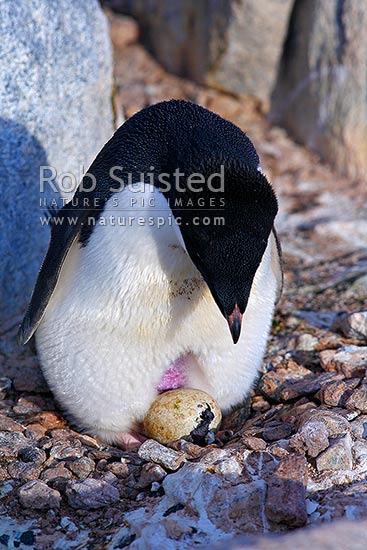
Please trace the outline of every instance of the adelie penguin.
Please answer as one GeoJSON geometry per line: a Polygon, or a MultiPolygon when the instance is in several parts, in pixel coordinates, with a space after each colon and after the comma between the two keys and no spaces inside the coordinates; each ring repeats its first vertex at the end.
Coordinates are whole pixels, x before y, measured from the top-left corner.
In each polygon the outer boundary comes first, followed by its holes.
{"type": "Polygon", "coordinates": [[[258,156],[252,142],[238,127],[207,110],[189,102],[172,100],[146,108],[124,123],[103,148],[88,171],[95,178],[96,188],[90,192],[92,177],[85,176],[71,202],[59,210],[57,223],[52,224],[50,245],[41,268],[30,303],[19,332],[20,342],[25,343],[35,334],[37,351],[46,380],[60,404],[80,428],[108,442],[129,446],[139,440],[138,432],[146,412],[160,390],[180,385],[205,391],[214,397],[224,412],[244,399],[258,375],[272,321],[274,307],[282,285],[280,252],[273,224],[277,211],[277,201],[272,188],[260,169],[258,156]],[[140,185],[145,174],[150,174],[149,183],[140,185]]]}

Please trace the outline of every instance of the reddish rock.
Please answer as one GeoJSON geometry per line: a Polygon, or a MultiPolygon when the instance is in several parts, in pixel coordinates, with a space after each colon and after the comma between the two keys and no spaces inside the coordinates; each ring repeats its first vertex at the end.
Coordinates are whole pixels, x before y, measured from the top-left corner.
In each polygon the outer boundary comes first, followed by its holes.
{"type": "Polygon", "coordinates": [[[367,382],[363,382],[357,389],[353,390],[345,405],[346,408],[357,410],[365,414],[367,413],[367,382]]]}
{"type": "Polygon", "coordinates": [[[365,376],[367,365],[367,347],[347,346],[336,350],[327,350],[320,352],[320,363],[323,369],[329,371],[335,371],[344,374],[346,378],[362,377],[365,376]]]}
{"type": "Polygon", "coordinates": [[[268,520],[274,523],[285,525],[291,528],[303,526],[307,521],[306,498],[307,472],[307,462],[303,457],[292,455],[283,459],[271,479],[268,481],[265,510],[268,520]]]}
{"type": "Polygon", "coordinates": [[[332,381],[326,383],[321,385],[321,388],[317,396],[324,404],[331,406],[338,406],[343,407],[351,395],[353,390],[357,387],[361,380],[357,378],[344,380],[344,375],[335,375],[341,377],[341,379],[332,381]]]}
{"type": "Polygon", "coordinates": [[[262,451],[266,449],[266,442],[258,437],[257,437],[246,436],[242,437],[241,442],[244,446],[245,448],[256,451],[262,451]]]}

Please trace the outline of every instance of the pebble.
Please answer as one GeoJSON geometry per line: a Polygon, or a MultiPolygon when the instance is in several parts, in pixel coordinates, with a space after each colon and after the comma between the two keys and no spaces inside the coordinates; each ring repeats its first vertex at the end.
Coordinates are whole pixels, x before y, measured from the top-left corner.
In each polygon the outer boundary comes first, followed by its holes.
{"type": "Polygon", "coordinates": [[[321,367],[327,371],[335,371],[343,374],[347,378],[363,377],[366,373],[367,363],[367,347],[361,347],[352,345],[354,346],[347,346],[340,348],[337,350],[325,350],[319,353],[321,367]]]}
{"type": "Polygon", "coordinates": [[[110,471],[119,478],[126,478],[129,474],[130,473],[128,465],[124,462],[113,462],[109,464],[108,463],[107,467],[109,471],[110,471]]]}
{"type": "Polygon", "coordinates": [[[293,431],[293,425],[283,422],[272,421],[267,424],[263,432],[263,437],[266,442],[270,442],[289,437],[293,431]]]}
{"type": "Polygon", "coordinates": [[[137,483],[137,488],[142,489],[148,487],[155,482],[160,482],[166,477],[167,473],[160,465],[151,462],[144,465],[137,483]]]}
{"type": "Polygon", "coordinates": [[[73,447],[67,444],[59,444],[52,447],[50,451],[50,457],[55,458],[59,460],[73,459],[77,459],[83,457],[84,449],[76,447],[73,447]]]}
{"type": "Polygon", "coordinates": [[[345,404],[345,407],[350,409],[357,410],[365,414],[367,413],[367,382],[363,382],[359,387],[352,391],[352,392],[345,404]]]}
{"type": "Polygon", "coordinates": [[[310,420],[303,425],[298,433],[293,436],[290,440],[290,446],[298,452],[306,451],[310,457],[316,457],[321,452],[327,448],[329,444],[328,431],[324,423],[316,420],[310,420]]]}
{"type": "Polygon", "coordinates": [[[0,434],[0,462],[5,460],[6,461],[13,460],[17,459],[19,450],[28,446],[30,442],[19,432],[8,432],[2,431],[0,434]]]}
{"type": "Polygon", "coordinates": [[[306,492],[307,478],[307,462],[304,457],[294,455],[290,455],[282,460],[273,475],[268,482],[267,487],[265,510],[268,520],[277,524],[282,524],[292,528],[305,525],[307,520],[306,492]]]}
{"type": "Polygon", "coordinates": [[[86,510],[102,508],[117,503],[120,499],[119,493],[118,489],[106,481],[89,478],[83,481],[73,481],[69,482],[66,488],[66,495],[70,506],[77,509],[82,509],[86,510]]]}
{"type": "MultiPolygon", "coordinates": [[[[86,478],[93,472],[95,468],[95,464],[93,460],[88,457],[82,457],[75,460],[71,461],[67,463],[67,468],[73,473],[80,479],[82,480],[86,478]]],[[[117,472],[112,472],[115,473],[117,472]]]]}
{"type": "Polygon", "coordinates": [[[183,452],[178,452],[170,448],[166,447],[154,440],[148,438],[140,447],[138,451],[139,457],[145,460],[159,464],[165,468],[175,472],[186,460],[185,456],[183,452]]]}
{"type": "Polygon", "coordinates": [[[332,326],[332,330],[342,333],[345,337],[349,338],[353,338],[362,342],[367,342],[367,310],[362,310],[362,311],[350,313],[346,312],[343,312],[337,315],[334,320],[332,326]]]}
{"type": "MultiPolygon", "coordinates": [[[[184,453],[186,458],[188,459],[198,458],[204,454],[206,449],[205,448],[190,442],[183,439],[180,439],[176,441],[169,444],[168,446],[176,451],[184,453]]],[[[220,432],[217,432],[217,438],[220,434],[220,432]]]]}
{"type": "Polygon", "coordinates": [[[32,480],[28,482],[20,488],[18,493],[20,502],[25,508],[39,509],[40,510],[60,507],[61,497],[60,493],[41,481],[32,480]]]}
{"type": "Polygon", "coordinates": [[[321,389],[316,396],[322,402],[327,405],[332,406],[339,407],[337,406],[344,407],[353,390],[357,387],[360,382],[359,378],[344,379],[343,375],[335,375],[342,377],[342,379],[331,381],[321,385],[321,389]]]}
{"type": "Polygon", "coordinates": [[[351,470],[353,467],[353,461],[351,445],[352,441],[350,435],[348,434],[342,438],[331,440],[330,446],[316,458],[316,467],[319,472],[326,470],[351,470]]]}
{"type": "Polygon", "coordinates": [[[305,368],[290,360],[282,362],[279,367],[264,374],[260,380],[258,386],[259,390],[267,397],[271,399],[279,400],[279,391],[284,388],[283,384],[288,383],[295,383],[299,381],[302,385],[307,377],[315,378],[313,374],[310,370],[305,368]]]}
{"type": "Polygon", "coordinates": [[[244,436],[241,441],[245,448],[256,451],[262,451],[266,449],[266,445],[265,441],[257,437],[248,436],[244,436]]]}
{"type": "Polygon", "coordinates": [[[301,351],[314,351],[317,349],[318,345],[318,339],[314,336],[310,334],[306,333],[299,335],[296,341],[296,348],[301,351]]]}
{"type": "Polygon", "coordinates": [[[25,427],[21,425],[21,424],[10,418],[6,416],[2,415],[0,415],[0,431],[4,431],[15,432],[13,431],[23,432],[25,429],[25,427]]]}
{"type": "Polygon", "coordinates": [[[19,450],[18,454],[18,458],[22,461],[28,463],[43,464],[46,460],[46,454],[44,450],[37,448],[39,447],[33,447],[29,446],[19,450]]]}
{"type": "Polygon", "coordinates": [[[27,481],[39,478],[40,472],[40,467],[36,465],[31,463],[27,463],[19,461],[14,461],[16,462],[11,462],[8,466],[8,473],[11,478],[23,481],[27,481]]]}
{"type": "Polygon", "coordinates": [[[351,427],[352,433],[355,437],[361,439],[366,439],[367,441],[367,415],[360,415],[359,417],[355,419],[350,423],[351,427]]]}
{"type": "Polygon", "coordinates": [[[41,473],[40,477],[43,481],[48,482],[57,478],[71,479],[72,475],[71,471],[67,469],[63,463],[59,463],[56,467],[48,468],[41,473]]]}

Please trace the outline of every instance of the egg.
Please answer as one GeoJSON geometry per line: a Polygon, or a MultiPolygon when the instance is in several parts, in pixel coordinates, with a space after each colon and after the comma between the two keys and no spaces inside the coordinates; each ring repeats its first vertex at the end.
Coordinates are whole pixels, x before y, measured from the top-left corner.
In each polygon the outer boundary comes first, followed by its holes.
{"type": "Polygon", "coordinates": [[[147,436],[156,440],[161,443],[165,444],[186,437],[190,437],[194,443],[205,444],[208,433],[218,428],[222,418],[221,410],[215,400],[205,392],[200,390],[184,388],[180,388],[165,392],[159,395],[151,405],[144,419],[144,429],[147,436]]]}

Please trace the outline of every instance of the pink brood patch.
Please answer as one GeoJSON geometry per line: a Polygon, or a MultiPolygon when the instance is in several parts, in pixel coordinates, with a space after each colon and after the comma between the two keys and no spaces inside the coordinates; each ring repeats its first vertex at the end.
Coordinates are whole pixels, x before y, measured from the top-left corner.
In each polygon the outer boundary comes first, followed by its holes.
{"type": "Polygon", "coordinates": [[[157,387],[158,392],[162,392],[183,387],[187,382],[187,373],[184,358],[180,358],[174,362],[171,367],[167,369],[157,387]]]}

